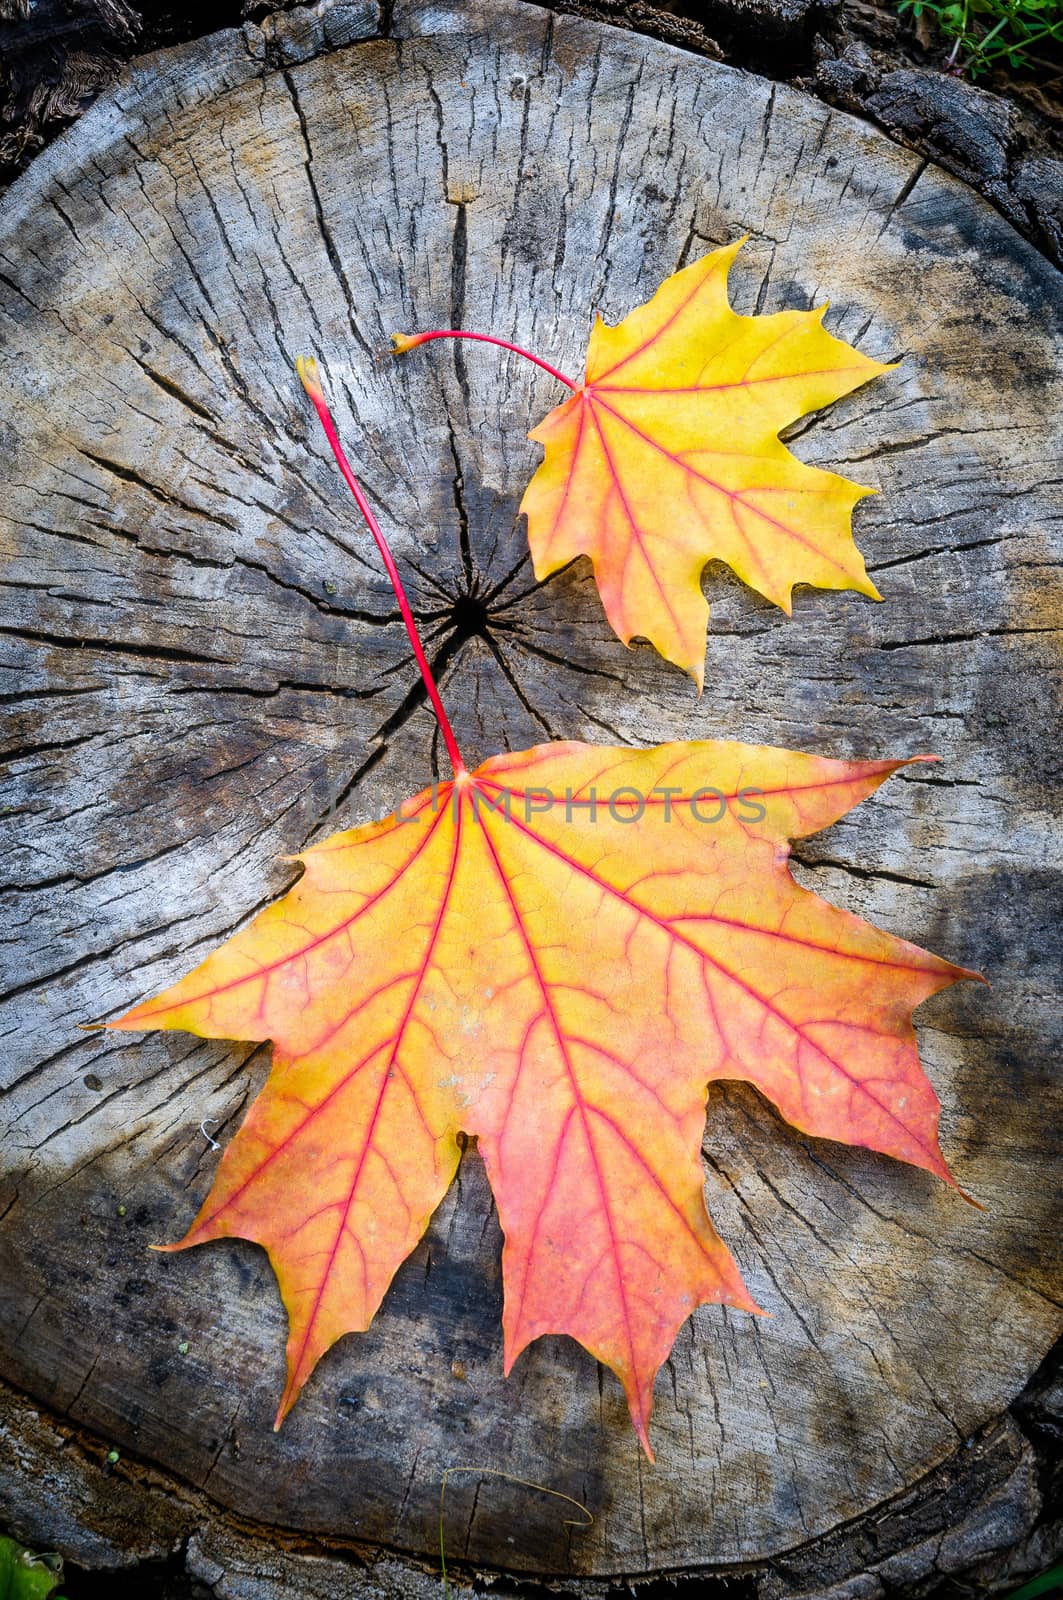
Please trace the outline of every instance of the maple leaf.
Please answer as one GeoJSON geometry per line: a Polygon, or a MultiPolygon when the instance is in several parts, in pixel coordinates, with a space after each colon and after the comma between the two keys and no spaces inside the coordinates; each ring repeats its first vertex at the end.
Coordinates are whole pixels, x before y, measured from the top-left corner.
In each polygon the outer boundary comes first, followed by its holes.
{"type": "Polygon", "coordinates": [[[338,834],[305,852],[300,882],[172,989],[136,1007],[111,1027],[182,1029],[208,1037],[274,1041],[272,1074],[221,1162],[213,1187],[182,1246],[235,1235],[266,1246],[289,1312],[288,1379],[278,1416],[284,1416],[321,1355],[345,1332],[367,1328],[397,1267],[419,1240],[458,1166],[458,1132],[477,1136],[504,1230],[505,1370],[533,1338],[567,1332],[619,1376],[644,1445],[654,1378],[681,1324],[704,1301],[756,1309],[706,1212],[700,1154],[708,1082],[736,1078],[753,1084],[802,1132],[884,1152],[950,1178],[937,1141],[938,1101],[918,1062],[911,1008],[966,973],[801,890],[786,867],[786,841],[827,826],[875,788],[900,762],[851,763],[740,743],[706,741],[638,750],[558,743],[495,758],[408,803],[403,816],[338,834]]]}
{"type": "Polygon", "coordinates": [[[887,1153],[951,1180],[937,1141],[938,1101],[919,1064],[911,1012],[921,1000],[969,973],[824,902],[792,880],[786,842],[828,825],[873,791],[902,761],[848,762],[734,742],[673,743],[642,751],[563,742],[493,757],[469,773],[438,698],[391,555],[338,442],[312,367],[300,369],[338,460],[384,554],[455,772],[452,782],[424,790],[392,818],[339,834],[304,852],[298,884],[174,986],[107,1025],[119,1029],[178,1028],[208,1037],[274,1041],[272,1073],[222,1159],[210,1193],[180,1247],[237,1235],[267,1248],[289,1315],[287,1375],[277,1426],[321,1357],[343,1333],[367,1329],[398,1266],[418,1242],[457,1169],[460,1133],[477,1136],[503,1227],[505,1370],[534,1338],[569,1333],[618,1375],[645,1450],[654,1378],[684,1320],[705,1301],[757,1309],[707,1214],[700,1154],[708,1083],[731,1078],[753,1083],[798,1130],[887,1153]]]}
{"type": "MultiPolygon", "coordinates": [[[[701,572],[710,559],[725,561],[742,580],[790,614],[792,587],[800,583],[831,590],[849,589],[880,599],[850,532],[854,504],[873,491],[798,460],[779,439],[779,430],[890,369],[829,334],[821,324],[826,308],[746,317],[728,305],[727,278],[742,239],[701,258],[665,280],[652,299],[611,329],[597,316],[589,342],[585,379],[578,387],[548,363],[532,358],[574,392],[529,434],[546,452],[522,499],[536,578],[542,580],[580,555],[589,556],[609,622],[625,645],[641,635],[703,687],[708,606],[701,590],[701,572]]],[[[449,329],[392,338],[399,352],[438,337],[476,337],[528,354],[505,341],[449,329]]]]}

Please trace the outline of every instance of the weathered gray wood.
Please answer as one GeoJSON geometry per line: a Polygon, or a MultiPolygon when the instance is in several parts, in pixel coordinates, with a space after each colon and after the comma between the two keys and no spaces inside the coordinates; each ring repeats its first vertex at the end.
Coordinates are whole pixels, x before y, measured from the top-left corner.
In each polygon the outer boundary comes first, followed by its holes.
{"type": "Polygon", "coordinates": [[[597,1518],[586,1533],[563,1528],[556,1503],[507,1484],[451,1483],[451,1548],[471,1561],[526,1572],[629,1574],[759,1561],[831,1529],[911,1485],[1008,1403],[1059,1330],[1052,1066],[1058,776],[1059,276],[977,198],[856,122],[782,88],[642,39],[502,0],[400,6],[386,39],[366,11],[319,7],[317,32],[245,29],[148,61],[40,159],[9,196],[0,226],[4,409],[3,612],[6,1113],[0,1371],[54,1414],[172,1472],[244,1518],[432,1558],[442,1468],[481,1462],[577,1495],[597,1518]],[[283,1313],[263,1254],[237,1243],[161,1258],[145,1247],[184,1230],[216,1162],[200,1124],[226,1140],[266,1069],[265,1052],[172,1036],[101,1038],[75,1029],[172,980],[292,879],[281,857],[324,829],[391,808],[432,770],[439,755],[393,603],[291,371],[299,350],[319,355],[353,457],[379,505],[437,652],[460,740],[471,755],[559,736],[638,743],[726,735],[867,757],[934,749],[945,764],[900,775],[875,801],[801,849],[804,880],[838,903],[991,976],[993,991],[959,987],[919,1013],[923,1058],[944,1102],[944,1148],[981,1213],[923,1175],[869,1155],[796,1138],[748,1091],[712,1092],[706,1146],[709,1206],[771,1322],[702,1310],[681,1334],[657,1389],[655,1469],[640,1460],[617,1385],[571,1342],[543,1341],[501,1379],[499,1230],[474,1156],[367,1334],[332,1351],[279,1436],[269,1426],[282,1371],[283,1313]],[[733,276],[739,310],[832,302],[829,326],[900,369],[799,430],[798,453],[882,488],[857,511],[857,536],[887,603],[802,591],[791,623],[716,568],[705,577],[713,614],[705,698],[644,647],[629,655],[610,634],[583,563],[536,588],[515,507],[538,454],[523,433],[557,397],[547,377],[495,351],[434,347],[397,362],[385,350],[391,329],[460,323],[493,330],[577,368],[593,308],[614,321],[692,254],[746,230],[752,235],[733,276]]]}
{"type": "MultiPolygon", "coordinates": [[[[416,1564],[383,1547],[365,1547],[346,1540],[298,1538],[224,1515],[205,1493],[132,1459],[111,1463],[106,1445],[47,1415],[0,1384],[0,1507],[3,1515],[36,1550],[59,1544],[87,1566],[120,1570],[114,1593],[139,1596],[165,1572],[206,1583],[218,1600],[436,1600],[440,1593],[439,1562],[416,1564]]],[[[750,1593],[754,1583],[762,1600],[883,1600],[887,1594],[918,1593],[953,1573],[1009,1581],[1052,1564],[1052,1524],[1033,1529],[1041,1508],[1037,1459],[1015,1420],[1007,1414],[907,1491],[870,1514],[762,1564],[724,1569],[725,1582],[712,1593],[750,1593]]],[[[491,1573],[488,1591],[497,1600],[526,1600],[534,1593],[614,1598],[618,1588],[610,1581],[552,1575],[541,1587],[524,1576],[513,1585],[491,1573]]],[[[452,1592],[461,1600],[486,1592],[456,1577],[451,1517],[447,1516],[452,1592]]],[[[693,1574],[681,1593],[706,1592],[703,1576],[693,1574]]]]}

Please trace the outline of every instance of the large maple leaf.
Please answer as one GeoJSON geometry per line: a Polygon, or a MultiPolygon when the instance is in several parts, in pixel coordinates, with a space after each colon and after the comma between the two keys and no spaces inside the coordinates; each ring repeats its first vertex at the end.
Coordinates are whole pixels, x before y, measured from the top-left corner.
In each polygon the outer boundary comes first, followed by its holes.
{"type": "MultiPolygon", "coordinates": [[[[741,240],[702,257],[665,280],[652,299],[611,328],[597,316],[589,341],[585,378],[578,386],[548,363],[531,357],[574,392],[529,434],[546,452],[522,499],[535,574],[540,581],[582,554],[590,557],[608,620],[624,644],[641,635],[703,687],[708,606],[701,590],[701,573],[711,559],[726,562],[741,579],[789,613],[796,583],[880,598],[851,535],[851,513],[857,501],[873,491],[798,460],[779,439],[780,430],[890,369],[828,333],[821,324],[826,308],[742,317],[730,308],[726,281],[741,240]]],[[[400,352],[439,337],[475,337],[518,349],[506,341],[454,329],[393,337],[400,352]]]]}
{"type": "Polygon", "coordinates": [[[274,1041],[272,1073],[221,1161],[212,1189],[180,1247],[236,1235],[266,1246],[289,1314],[288,1371],[277,1426],[321,1357],[343,1333],[367,1329],[398,1266],[416,1244],[457,1169],[460,1132],[477,1136],[504,1231],[505,1370],[535,1337],[569,1333],[618,1375],[645,1450],[654,1379],[682,1322],[704,1301],[756,1309],[706,1211],[700,1155],[708,1083],[739,1078],[755,1085],[797,1129],[890,1154],[951,1180],[937,1141],[938,1101],[919,1064],[911,1010],[926,997],[969,973],[827,904],[795,883],[787,867],[787,841],[828,825],[875,789],[901,762],[852,763],[734,742],[675,743],[643,751],[558,742],[465,768],[429,668],[394,561],[339,443],[312,362],[299,367],[343,473],[379,544],[456,777],[419,794],[396,817],[337,835],[301,855],[305,873],[294,888],[173,987],[107,1025],[119,1029],[178,1028],[209,1037],[274,1041]]]}
{"type": "Polygon", "coordinates": [[[503,1224],[505,1370],[533,1338],[569,1333],[619,1376],[644,1445],[655,1376],[685,1318],[703,1301],[756,1309],[706,1212],[700,1154],[709,1081],[739,1078],[757,1086],[800,1131],[872,1148],[949,1177],[937,1140],[938,1101],[919,1064],[910,1012],[924,998],[968,973],[829,905],[793,882],[786,844],[839,818],[902,763],[850,763],[739,743],[686,743],[638,751],[567,743],[496,757],[404,806],[404,817],[339,834],[306,852],[299,884],[174,987],[110,1026],[184,1029],[204,1036],[274,1041],[273,1072],[221,1162],[213,1187],[182,1245],[236,1235],[267,1248],[289,1313],[288,1375],[279,1422],[324,1352],[345,1332],[367,1328],[397,1267],[415,1246],[456,1171],[459,1131],[477,1136],[503,1224]]]}

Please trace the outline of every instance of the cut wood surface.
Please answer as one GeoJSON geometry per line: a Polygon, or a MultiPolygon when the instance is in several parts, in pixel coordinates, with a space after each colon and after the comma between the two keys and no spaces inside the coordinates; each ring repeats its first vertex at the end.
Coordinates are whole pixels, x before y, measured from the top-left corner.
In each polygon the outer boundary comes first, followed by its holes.
{"type": "Polygon", "coordinates": [[[477,1463],[553,1487],[588,1505],[593,1527],[567,1527],[557,1501],[501,1480],[451,1480],[447,1547],[469,1563],[527,1573],[627,1575],[759,1562],[902,1494],[1008,1405],[1058,1334],[1058,936],[1060,391],[1060,276],[980,199],[865,126],[790,90],[643,38],[508,2],[400,3],[384,31],[371,7],[327,7],[148,58],[31,167],[0,213],[2,615],[5,1174],[0,1192],[0,1372],[51,1417],[164,1469],[247,1522],[433,1559],[443,1469],[477,1463]],[[712,1089],[705,1140],[707,1204],[769,1321],[703,1307],[682,1331],[656,1387],[653,1469],[640,1456],[618,1383],[571,1341],[542,1340],[502,1379],[500,1231],[475,1151],[366,1335],[345,1339],[326,1357],[279,1435],[270,1426],[283,1379],[284,1313],[263,1252],[237,1241],[164,1257],[147,1249],[184,1233],[269,1062],[263,1046],[78,1032],[172,982],[294,880],[288,856],[309,840],[390,809],[442,768],[441,751],[394,601],[293,372],[299,352],[318,356],[346,444],[391,537],[468,757],[559,738],[635,744],[726,736],[857,758],[937,753],[797,853],[801,880],[835,903],[990,977],[940,995],[916,1013],[924,1062],[942,1100],[944,1153],[980,1210],[914,1168],[796,1135],[751,1090],[712,1089]],[[560,396],[549,376],[492,347],[433,345],[398,360],[387,351],[390,331],[460,325],[495,332],[578,372],[594,309],[614,323],[681,263],[748,232],[731,281],[739,311],[831,304],[827,326],[897,369],[792,432],[798,455],[882,490],[856,509],[855,535],[885,602],[801,589],[791,621],[715,566],[704,577],[712,612],[704,698],[644,644],[629,652],[610,633],[585,561],[536,586],[516,505],[540,453],[524,434],[560,396]]]}

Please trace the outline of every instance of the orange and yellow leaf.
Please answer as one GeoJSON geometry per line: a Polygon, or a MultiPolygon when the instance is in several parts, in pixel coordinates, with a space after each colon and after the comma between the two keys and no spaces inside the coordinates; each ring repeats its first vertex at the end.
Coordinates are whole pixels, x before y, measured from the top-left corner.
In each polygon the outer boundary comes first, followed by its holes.
{"type": "Polygon", "coordinates": [[[728,273],[742,240],[701,258],[667,279],[653,297],[612,329],[597,318],[590,339],[584,384],[530,433],[546,452],[522,499],[536,576],[541,580],[579,555],[589,555],[610,624],[625,643],[641,635],[703,686],[708,607],[701,590],[702,569],[713,558],[727,563],[742,580],[789,613],[795,583],[880,597],[850,534],[852,507],[871,490],[799,461],[778,438],[781,428],[845,395],[887,369],[828,333],[821,324],[825,309],[747,317],[731,311],[727,291],[728,273]]]}
{"type": "Polygon", "coordinates": [[[724,743],[669,744],[645,751],[558,743],[496,758],[407,804],[401,817],[338,834],[303,854],[305,873],[293,889],[175,986],[109,1025],[125,1029],[175,1028],[210,1037],[274,1041],[273,1071],[221,1161],[212,1189],[181,1246],[235,1235],[267,1248],[289,1313],[288,1374],[278,1425],[325,1351],[346,1332],[367,1329],[396,1269],[416,1244],[457,1169],[459,1132],[477,1136],[504,1228],[505,1370],[531,1341],[547,1333],[569,1333],[618,1375],[645,1448],[654,1379],[683,1321],[703,1301],[756,1309],[705,1208],[701,1153],[708,1082],[736,1078],[752,1083],[802,1132],[884,1152],[950,1179],[937,1140],[938,1101],[920,1066],[910,1013],[919,1002],[967,973],[801,890],[787,868],[787,841],[825,827],[866,797],[902,762],[846,763],[770,748],[724,743]]]}

